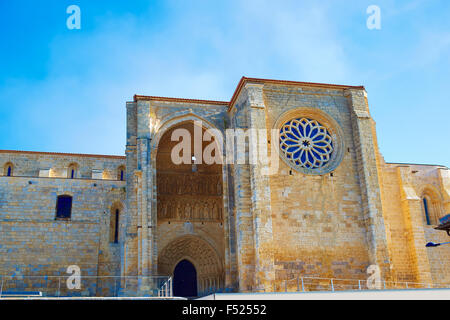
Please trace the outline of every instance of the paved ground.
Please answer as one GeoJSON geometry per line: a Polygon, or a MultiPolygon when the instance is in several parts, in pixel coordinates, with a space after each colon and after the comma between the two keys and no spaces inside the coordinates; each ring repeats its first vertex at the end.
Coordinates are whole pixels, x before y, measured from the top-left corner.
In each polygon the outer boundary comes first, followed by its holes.
{"type": "Polygon", "coordinates": [[[406,289],[404,290],[376,290],[354,291],[324,292],[309,292],[287,293],[219,293],[200,298],[198,300],[348,300],[431,300],[450,300],[450,289],[406,289]]]}

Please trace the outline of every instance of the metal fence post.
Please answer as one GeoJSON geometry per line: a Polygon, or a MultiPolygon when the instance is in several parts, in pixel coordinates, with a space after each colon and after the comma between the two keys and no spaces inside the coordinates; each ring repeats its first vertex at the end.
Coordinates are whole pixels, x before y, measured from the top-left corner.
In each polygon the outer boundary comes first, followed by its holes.
{"type": "Polygon", "coordinates": [[[58,277],[58,297],[60,297],[60,293],[61,283],[61,277],[58,277]]]}
{"type": "Polygon", "coordinates": [[[0,298],[1,298],[3,290],[3,281],[4,281],[3,277],[1,277],[2,281],[1,279],[0,293],[0,298]]]}
{"type": "Polygon", "coordinates": [[[361,284],[361,280],[358,280],[358,284],[359,290],[362,290],[361,284]]]}
{"type": "Polygon", "coordinates": [[[169,285],[170,278],[169,278],[166,283],[166,297],[169,297],[170,283],[169,285]]]}
{"type": "Polygon", "coordinates": [[[301,279],[302,287],[302,291],[305,292],[304,284],[303,277],[301,279]]]}
{"type": "Polygon", "coordinates": [[[331,280],[331,288],[334,293],[334,288],[333,279],[329,279],[331,280]]]}
{"type": "Polygon", "coordinates": [[[285,292],[287,292],[287,280],[285,280],[285,292]]]}
{"type": "Polygon", "coordinates": [[[300,290],[299,283],[299,276],[297,276],[297,292],[301,291],[300,290]]]}

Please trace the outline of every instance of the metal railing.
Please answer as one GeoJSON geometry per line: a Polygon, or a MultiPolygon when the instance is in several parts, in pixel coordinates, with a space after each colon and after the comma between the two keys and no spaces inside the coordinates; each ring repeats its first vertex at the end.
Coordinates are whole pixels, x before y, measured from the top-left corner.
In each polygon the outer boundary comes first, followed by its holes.
{"type": "Polygon", "coordinates": [[[170,276],[167,281],[166,280],[158,291],[158,297],[173,297],[173,288],[172,279],[170,276]]]}
{"type": "Polygon", "coordinates": [[[37,293],[41,293],[43,297],[154,297],[167,298],[173,296],[172,282],[172,278],[168,276],[127,276],[123,277],[117,276],[85,276],[81,275],[78,279],[68,275],[56,276],[5,276],[0,275],[0,298],[4,297],[21,295],[22,296],[33,296],[37,293]]]}
{"type": "Polygon", "coordinates": [[[286,280],[278,280],[273,283],[273,292],[299,292],[322,291],[333,291],[369,290],[378,289],[384,290],[393,289],[427,289],[450,288],[450,283],[444,283],[434,284],[428,283],[421,283],[406,281],[388,281],[380,280],[376,287],[368,286],[367,279],[346,279],[332,278],[310,277],[303,277],[300,276],[286,280]]]}
{"type": "MultiPolygon", "coordinates": [[[[11,297],[34,297],[38,296],[49,297],[146,297],[169,298],[173,297],[173,282],[171,277],[167,276],[80,276],[78,284],[72,276],[0,276],[0,298],[11,297]]],[[[338,291],[371,290],[368,286],[367,279],[348,279],[298,276],[287,280],[278,280],[273,283],[271,288],[254,288],[251,292],[291,292],[338,291]]],[[[381,280],[377,289],[427,289],[450,288],[450,283],[420,283],[408,281],[387,281],[381,280]]],[[[211,292],[222,292],[216,289],[211,292]]]]}

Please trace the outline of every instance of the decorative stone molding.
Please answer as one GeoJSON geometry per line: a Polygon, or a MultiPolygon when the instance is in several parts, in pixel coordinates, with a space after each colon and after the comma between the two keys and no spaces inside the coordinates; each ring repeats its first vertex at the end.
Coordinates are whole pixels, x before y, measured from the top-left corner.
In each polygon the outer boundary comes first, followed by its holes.
{"type": "Polygon", "coordinates": [[[223,271],[222,261],[214,248],[208,243],[199,237],[190,235],[186,235],[176,239],[163,248],[158,256],[158,273],[162,275],[172,275],[177,264],[184,259],[188,259],[195,267],[198,273],[198,278],[207,277],[222,277],[223,271]]]}
{"type": "Polygon", "coordinates": [[[39,170],[39,177],[50,177],[51,175],[50,176],[51,171],[51,168],[43,168],[39,170]]]}
{"type": "Polygon", "coordinates": [[[184,198],[176,197],[178,198],[158,196],[158,220],[161,221],[165,220],[176,221],[208,221],[223,222],[223,217],[222,198],[210,199],[212,198],[197,197],[194,199],[190,197],[184,198]]]}
{"type": "Polygon", "coordinates": [[[218,196],[222,197],[223,192],[222,183],[222,176],[215,174],[190,174],[168,173],[162,173],[157,175],[158,195],[193,195],[198,196],[202,195],[209,196],[218,196]]]}
{"type": "Polygon", "coordinates": [[[101,169],[92,169],[92,179],[103,179],[103,170],[101,169]]]}

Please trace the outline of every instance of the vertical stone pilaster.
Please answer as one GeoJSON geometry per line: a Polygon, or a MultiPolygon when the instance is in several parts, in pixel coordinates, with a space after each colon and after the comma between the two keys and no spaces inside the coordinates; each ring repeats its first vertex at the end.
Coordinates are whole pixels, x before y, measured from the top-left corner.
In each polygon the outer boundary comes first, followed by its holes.
{"type": "MultiPolygon", "coordinates": [[[[121,249],[121,274],[123,277],[130,276],[134,276],[138,275],[137,268],[138,253],[137,246],[137,188],[138,184],[136,180],[137,158],[136,138],[137,130],[137,104],[134,102],[129,102],[126,104],[127,110],[127,126],[126,153],[126,199],[125,203],[126,209],[126,216],[121,216],[121,222],[126,226],[121,229],[121,239],[124,239],[121,249]]],[[[122,278],[122,288],[125,288],[125,280],[122,278]]],[[[128,289],[130,286],[128,283],[128,289]]]]}
{"type": "MultiPolygon", "coordinates": [[[[235,236],[237,268],[238,288],[238,292],[246,292],[252,290],[254,283],[255,264],[254,263],[255,258],[253,220],[251,209],[252,204],[251,199],[252,191],[250,187],[250,172],[248,164],[239,164],[235,163],[232,165],[233,191],[234,206],[230,206],[230,210],[233,210],[232,216],[235,218],[235,236]]],[[[233,116],[233,129],[242,128],[248,128],[247,115],[245,108],[240,106],[233,116]]],[[[235,155],[238,148],[233,145],[235,155]]]]}
{"type": "Polygon", "coordinates": [[[440,168],[438,169],[439,179],[443,196],[443,204],[445,212],[445,215],[450,214],[450,170],[447,168],[440,168]]]}
{"type": "Polygon", "coordinates": [[[151,276],[155,268],[155,263],[153,260],[152,250],[154,246],[153,239],[154,226],[152,224],[152,216],[151,211],[153,192],[153,183],[150,152],[151,152],[150,143],[151,138],[150,133],[150,103],[147,101],[138,101],[137,106],[137,157],[138,183],[137,212],[138,254],[139,260],[138,265],[139,275],[144,277],[141,281],[139,290],[143,291],[148,290],[150,284],[145,277],[151,276]]]}
{"type": "Polygon", "coordinates": [[[427,248],[425,247],[426,239],[423,226],[424,222],[421,199],[416,193],[413,187],[411,168],[407,166],[397,167],[397,172],[401,194],[401,204],[404,217],[405,225],[407,232],[407,239],[410,247],[405,249],[409,249],[415,268],[415,275],[418,283],[432,284],[432,279],[430,269],[430,264],[428,258],[427,248]]]}
{"type": "Polygon", "coordinates": [[[363,217],[366,227],[366,236],[369,252],[369,263],[379,265],[383,276],[386,280],[390,278],[390,261],[387,243],[387,237],[382,210],[381,196],[379,178],[379,169],[377,165],[377,156],[375,131],[373,127],[374,125],[369,113],[366,92],[362,90],[352,89],[347,89],[345,93],[347,97],[351,114],[353,137],[356,150],[356,157],[362,201],[363,217]]]}
{"type": "Polygon", "coordinates": [[[226,206],[224,206],[224,222],[225,244],[225,272],[224,287],[226,291],[234,291],[238,289],[237,285],[238,283],[238,276],[237,272],[238,270],[236,246],[235,208],[234,195],[234,182],[232,176],[231,165],[224,163],[222,169],[225,176],[223,190],[226,195],[225,200],[226,206]]]}
{"type": "Polygon", "coordinates": [[[135,178],[136,197],[137,217],[136,222],[137,244],[137,275],[140,276],[142,275],[142,264],[143,266],[142,257],[142,224],[141,220],[142,206],[142,174],[141,170],[135,170],[135,178]]]}
{"type": "MultiPolygon", "coordinates": [[[[271,290],[275,278],[273,248],[273,235],[271,209],[270,180],[269,182],[266,154],[259,154],[263,147],[267,153],[267,135],[259,135],[250,142],[250,152],[257,156],[254,164],[250,164],[250,181],[252,193],[251,199],[254,230],[255,260],[255,277],[254,284],[257,289],[271,290]]],[[[266,112],[263,97],[263,85],[259,84],[246,84],[245,89],[248,99],[248,121],[250,129],[255,129],[255,133],[262,129],[266,130],[266,112]]]]}

